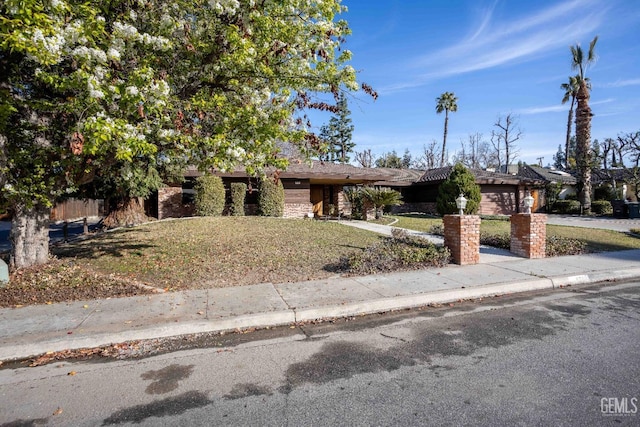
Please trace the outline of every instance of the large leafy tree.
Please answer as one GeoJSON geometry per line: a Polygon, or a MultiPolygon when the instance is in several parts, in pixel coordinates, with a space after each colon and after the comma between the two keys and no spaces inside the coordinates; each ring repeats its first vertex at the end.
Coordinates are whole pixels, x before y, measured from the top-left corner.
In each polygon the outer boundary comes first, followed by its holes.
{"type": "Polygon", "coordinates": [[[578,180],[580,189],[579,198],[582,208],[583,213],[590,214],[591,210],[591,192],[592,188],[591,181],[591,119],[593,115],[589,105],[590,89],[586,75],[587,68],[596,61],[595,48],[598,39],[597,35],[590,43],[588,51],[585,53],[579,44],[570,47],[572,58],[572,68],[578,71],[579,80],[579,87],[576,97],[577,102],[576,111],[576,164],[578,175],[578,180]]]}
{"type": "Polygon", "coordinates": [[[445,165],[446,139],[447,141],[449,112],[456,112],[458,108],[457,103],[458,98],[451,92],[444,92],[440,97],[436,98],[436,112],[440,115],[444,110],[445,114],[444,128],[441,159],[440,165],[445,165]]]}
{"type": "MultiPolygon", "coordinates": [[[[339,0],[306,3],[295,0],[264,1],[210,0],[143,1],[125,0],[5,0],[0,7],[0,185],[14,212],[11,264],[13,268],[45,262],[48,254],[48,210],[55,200],[90,182],[105,182],[126,200],[148,193],[161,182],[163,175],[190,163],[202,169],[229,170],[241,163],[254,175],[268,165],[285,169],[288,160],[278,155],[278,141],[289,141],[309,156],[318,146],[318,139],[311,134],[304,118],[295,119],[299,111],[311,108],[330,110],[335,107],[314,98],[315,93],[331,93],[337,97],[343,90],[358,90],[354,68],[346,64],[352,54],[340,47],[349,30],[345,21],[334,19],[344,9],[339,0]]],[[[365,92],[375,95],[369,86],[363,85],[365,92]]]]}

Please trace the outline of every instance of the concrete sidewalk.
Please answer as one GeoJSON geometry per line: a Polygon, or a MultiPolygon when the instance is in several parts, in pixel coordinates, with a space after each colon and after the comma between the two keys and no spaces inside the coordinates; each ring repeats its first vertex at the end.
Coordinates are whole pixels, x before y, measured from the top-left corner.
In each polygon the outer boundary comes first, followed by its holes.
{"type": "Polygon", "coordinates": [[[249,286],[165,293],[144,296],[64,303],[0,310],[0,360],[20,359],[50,351],[94,347],[131,340],[148,339],[202,332],[210,332],[280,325],[323,318],[359,315],[487,296],[599,282],[640,278],[640,250],[625,251],[532,260],[512,257],[470,266],[449,265],[443,268],[356,277],[337,277],[324,280],[275,284],[267,283],[249,286]]]}

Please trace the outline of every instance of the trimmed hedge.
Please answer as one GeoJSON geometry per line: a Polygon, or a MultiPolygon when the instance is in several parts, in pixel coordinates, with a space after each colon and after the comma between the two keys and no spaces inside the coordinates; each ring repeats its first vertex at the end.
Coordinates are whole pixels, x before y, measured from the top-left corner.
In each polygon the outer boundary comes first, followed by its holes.
{"type": "Polygon", "coordinates": [[[553,207],[553,211],[562,214],[580,214],[580,202],[576,200],[570,200],[566,199],[564,200],[558,200],[554,203],[553,207]]]}
{"type": "Polygon", "coordinates": [[[235,216],[244,216],[245,214],[244,206],[245,202],[247,187],[246,183],[235,182],[230,184],[231,199],[230,212],[229,210],[230,215],[235,216]]]}
{"type": "Polygon", "coordinates": [[[198,216],[221,216],[225,205],[225,189],[221,178],[213,175],[203,175],[205,176],[198,177],[194,186],[195,194],[194,200],[195,206],[195,214],[198,216]]]}
{"type": "Polygon", "coordinates": [[[258,212],[260,216],[282,217],[284,213],[284,189],[281,181],[279,179],[275,183],[273,179],[266,178],[261,180],[259,184],[258,203],[258,212]]]}
{"type": "Polygon", "coordinates": [[[613,214],[613,208],[611,202],[607,200],[596,200],[591,202],[591,206],[592,212],[597,215],[609,215],[613,214]]]}

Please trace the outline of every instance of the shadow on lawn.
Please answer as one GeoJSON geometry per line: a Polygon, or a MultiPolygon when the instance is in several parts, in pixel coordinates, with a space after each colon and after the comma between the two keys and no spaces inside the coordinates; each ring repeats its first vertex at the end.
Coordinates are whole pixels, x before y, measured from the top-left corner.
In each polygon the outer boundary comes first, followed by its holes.
{"type": "Polygon", "coordinates": [[[152,244],[144,243],[135,243],[124,234],[118,233],[119,234],[102,235],[89,239],[77,242],[69,243],[51,248],[51,253],[59,258],[69,258],[94,259],[102,256],[123,257],[130,255],[139,255],[144,251],[158,246],[152,244]]]}

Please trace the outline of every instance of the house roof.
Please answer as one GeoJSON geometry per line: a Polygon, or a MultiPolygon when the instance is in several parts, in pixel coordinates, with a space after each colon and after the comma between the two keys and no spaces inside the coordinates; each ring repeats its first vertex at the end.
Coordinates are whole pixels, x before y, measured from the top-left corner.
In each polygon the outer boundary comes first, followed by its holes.
{"type": "MultiPolygon", "coordinates": [[[[530,185],[539,183],[541,180],[531,178],[508,174],[493,172],[480,169],[474,169],[472,168],[468,170],[475,176],[476,183],[481,184],[507,184],[511,185],[528,184],[530,185]]],[[[451,165],[444,167],[428,170],[415,182],[420,183],[434,183],[443,181],[449,177],[453,168],[451,165]]]]}
{"type": "MultiPolygon", "coordinates": [[[[378,168],[367,168],[357,167],[352,165],[328,162],[312,161],[311,164],[304,162],[292,161],[286,170],[279,171],[279,178],[306,179],[329,181],[336,181],[348,183],[371,182],[386,180],[392,177],[388,171],[384,171],[378,168]]],[[[247,177],[249,176],[243,167],[237,167],[233,172],[215,172],[216,175],[223,177],[247,177]]],[[[193,177],[202,175],[203,173],[192,167],[186,171],[185,176],[189,176],[193,177]]],[[[276,169],[271,167],[264,170],[268,175],[276,173],[276,169]]]]}
{"type": "Polygon", "coordinates": [[[615,168],[605,170],[601,169],[596,169],[592,170],[592,183],[595,184],[609,183],[613,179],[619,182],[623,182],[631,180],[633,177],[632,171],[628,169],[616,168],[615,168]]]}
{"type": "Polygon", "coordinates": [[[424,170],[412,169],[381,168],[374,168],[379,171],[388,174],[388,177],[384,180],[375,182],[374,184],[380,186],[394,186],[392,187],[408,186],[418,181],[425,172],[424,170]]]}
{"type": "Polygon", "coordinates": [[[534,165],[523,165],[519,170],[518,175],[526,178],[539,180],[543,180],[550,183],[561,183],[569,185],[574,185],[577,183],[577,179],[572,175],[568,173],[554,169],[546,168],[534,165]]]}

